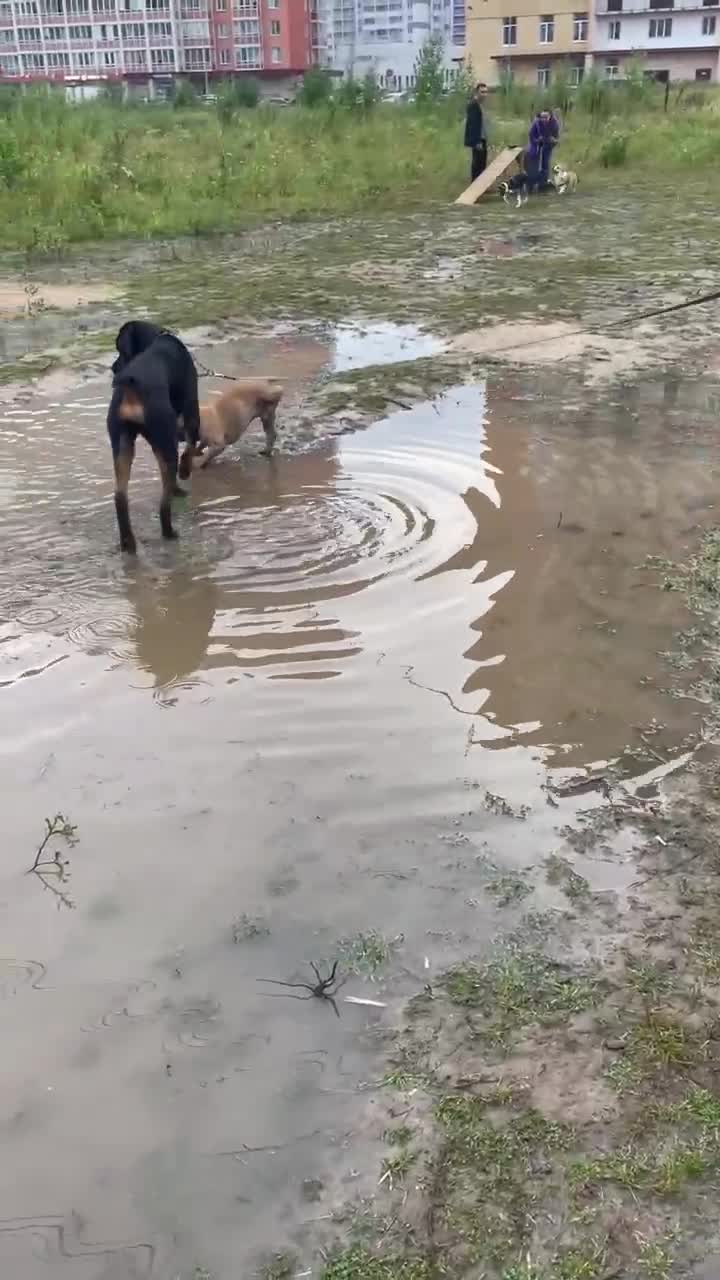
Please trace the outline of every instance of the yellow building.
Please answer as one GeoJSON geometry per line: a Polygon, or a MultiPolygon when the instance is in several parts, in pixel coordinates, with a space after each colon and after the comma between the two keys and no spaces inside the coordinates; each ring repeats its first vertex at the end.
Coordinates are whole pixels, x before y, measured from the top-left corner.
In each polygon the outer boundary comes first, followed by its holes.
{"type": "Polygon", "coordinates": [[[586,64],[590,23],[588,8],[582,9],[582,0],[527,0],[467,0],[466,17],[466,41],[474,78],[495,85],[503,74],[511,73],[514,78],[525,83],[544,85],[561,71],[574,85],[581,81],[586,64]]]}

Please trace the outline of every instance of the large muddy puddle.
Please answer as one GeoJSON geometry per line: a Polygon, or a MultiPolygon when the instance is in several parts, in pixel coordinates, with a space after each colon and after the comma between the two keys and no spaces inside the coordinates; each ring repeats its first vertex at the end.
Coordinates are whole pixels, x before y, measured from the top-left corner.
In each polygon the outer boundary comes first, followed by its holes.
{"type": "MultiPolygon", "coordinates": [[[[368,1087],[383,1071],[381,1051],[405,1001],[458,955],[482,951],[509,921],[487,889],[488,873],[527,873],[534,892],[517,911],[557,906],[557,892],[532,870],[564,846],[562,830],[589,798],[547,803],[546,783],[609,760],[634,780],[679,758],[698,719],[696,704],[661,692],[671,678],[658,656],[685,618],[677,596],[657,591],[645,557],[678,555],[711,513],[714,496],[714,402],[704,385],[659,380],[599,395],[534,372],[457,385],[348,436],[290,428],[275,460],[259,458],[255,438],[193,479],[191,498],[178,508],[179,543],[163,545],[156,516],[157,478],[147,451],[140,453],[130,492],[140,556],[131,563],[117,553],[105,428],[107,379],[86,383],[60,400],[35,394],[3,410],[0,464],[0,691],[5,784],[0,979],[3,1049],[0,1268],[15,1280],[117,1280],[251,1277],[264,1250],[292,1242],[302,1252],[338,1204],[374,1189],[373,1110],[368,1087]],[[257,979],[304,980],[311,961],[333,960],[341,941],[373,930],[394,941],[386,970],[375,983],[354,974],[332,1006],[257,979]],[[48,817],[61,812],[78,826],[76,846],[61,849],[69,878],[27,876],[48,817]],[[384,1008],[345,1003],[345,995],[376,998],[384,1008]]],[[[263,352],[267,370],[286,369],[294,397],[332,357],[305,346],[293,362],[281,341],[263,352]]],[[[627,886],[628,868],[608,850],[607,861],[580,866],[594,888],[611,894],[627,886]]],[[[354,365],[347,333],[334,356],[336,370],[354,365]]],[[[231,357],[219,349],[199,352],[214,368],[231,357]]]]}

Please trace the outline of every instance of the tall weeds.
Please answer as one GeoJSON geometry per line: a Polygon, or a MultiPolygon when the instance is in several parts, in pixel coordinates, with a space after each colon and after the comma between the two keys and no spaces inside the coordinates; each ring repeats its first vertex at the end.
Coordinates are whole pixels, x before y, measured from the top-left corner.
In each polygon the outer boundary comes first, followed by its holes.
{"type": "MultiPolygon", "coordinates": [[[[463,188],[468,162],[462,146],[462,119],[468,86],[464,83],[432,103],[383,105],[375,84],[370,80],[311,93],[312,105],[250,109],[228,91],[218,90],[216,107],[195,105],[140,106],[103,100],[77,106],[46,90],[0,93],[0,246],[54,254],[66,244],[97,238],[174,236],[232,229],[253,218],[325,215],[366,209],[369,213],[437,200],[448,202],[463,188]]],[[[559,156],[583,172],[583,189],[594,171],[601,183],[608,139],[620,130],[628,139],[625,159],[635,172],[695,168],[713,173],[720,157],[719,97],[713,90],[672,100],[667,116],[656,86],[634,81],[615,87],[591,78],[576,92],[559,83],[541,91],[504,83],[488,102],[492,146],[523,143],[533,111],[544,103],[566,108],[559,156]]]]}

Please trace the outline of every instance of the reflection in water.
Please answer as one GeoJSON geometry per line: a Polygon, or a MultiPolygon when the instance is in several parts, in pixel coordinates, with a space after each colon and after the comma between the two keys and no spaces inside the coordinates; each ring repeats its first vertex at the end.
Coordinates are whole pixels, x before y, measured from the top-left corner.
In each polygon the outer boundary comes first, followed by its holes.
{"type": "Polygon", "coordinates": [[[498,744],[524,738],[598,757],[617,748],[618,726],[644,722],[655,712],[646,689],[647,654],[663,648],[678,617],[677,600],[654,594],[652,611],[643,606],[644,581],[636,570],[648,551],[672,554],[689,522],[713,499],[701,426],[690,440],[676,429],[692,398],[706,393],[671,380],[639,386],[614,400],[584,391],[561,417],[554,401],[536,396],[537,378],[505,374],[486,399],[483,385],[453,387],[434,401],[392,414],[366,431],[267,461],[247,452],[194,476],[190,501],[179,512],[181,542],[171,549],[160,545],[152,519],[154,478],[149,458],[140,455],[132,500],[143,543],[138,564],[130,567],[114,552],[108,457],[99,421],[106,398],[91,392],[68,404],[8,410],[3,426],[10,447],[0,461],[2,541],[1,614],[38,643],[8,650],[6,685],[47,671],[48,636],[137,667],[161,690],[220,674],[300,679],[336,677],[362,656],[389,662],[472,719],[472,741],[498,744]],[[616,675],[610,690],[605,676],[611,664],[616,675]],[[68,463],[59,475],[58,450],[68,463]]]}

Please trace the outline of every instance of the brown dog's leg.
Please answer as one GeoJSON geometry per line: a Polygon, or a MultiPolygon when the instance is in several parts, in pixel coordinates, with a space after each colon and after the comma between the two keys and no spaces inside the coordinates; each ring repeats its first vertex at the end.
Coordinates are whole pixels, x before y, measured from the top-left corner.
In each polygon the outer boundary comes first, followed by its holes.
{"type": "Polygon", "coordinates": [[[118,451],[114,453],[115,485],[115,493],[114,497],[117,520],[119,530],[121,550],[132,554],[136,554],[136,544],[130,521],[128,498],[128,489],[135,448],[134,441],[126,435],[120,439],[118,451]]]}
{"type": "Polygon", "coordinates": [[[266,447],[261,452],[263,456],[271,456],[274,449],[277,437],[277,433],[275,423],[276,411],[277,407],[276,404],[265,405],[260,415],[266,439],[266,447]]]}
{"type": "Polygon", "coordinates": [[[171,459],[155,448],[153,451],[159,468],[162,484],[162,492],[159,512],[162,535],[165,539],[174,539],[178,536],[172,525],[171,514],[171,501],[177,490],[176,472],[177,466],[176,459],[171,459]]]}

